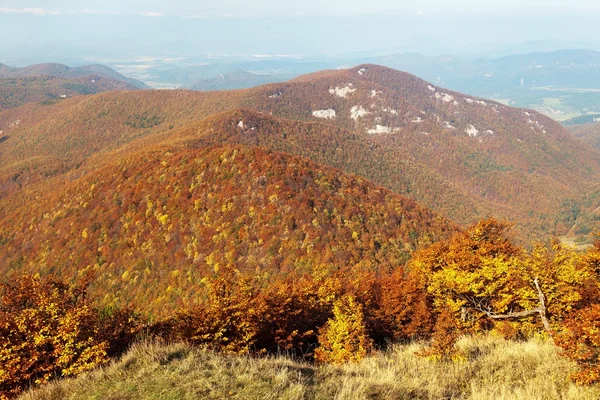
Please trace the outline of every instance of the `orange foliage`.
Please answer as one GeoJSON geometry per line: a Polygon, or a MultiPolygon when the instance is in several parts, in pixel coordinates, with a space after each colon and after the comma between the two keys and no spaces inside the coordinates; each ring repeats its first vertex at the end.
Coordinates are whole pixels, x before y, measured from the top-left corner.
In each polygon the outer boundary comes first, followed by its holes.
{"type": "Polygon", "coordinates": [[[571,377],[576,383],[586,385],[600,382],[600,304],[594,304],[590,306],[574,312],[570,317],[565,320],[560,332],[555,339],[556,344],[563,348],[564,355],[573,360],[579,365],[579,371],[573,373],[571,377]]]}
{"type": "Polygon", "coordinates": [[[455,360],[459,356],[455,346],[457,340],[463,332],[454,315],[448,310],[443,310],[437,317],[430,345],[424,350],[418,354],[425,357],[429,357],[438,360],[455,360]]]}
{"type": "Polygon", "coordinates": [[[207,291],[205,303],[180,313],[173,320],[175,336],[197,345],[205,345],[228,353],[237,354],[247,353],[253,346],[258,329],[258,319],[262,312],[256,299],[255,290],[251,279],[243,275],[230,264],[215,267],[216,271],[214,278],[206,280],[207,291]]]}
{"type": "Polygon", "coordinates": [[[96,270],[97,278],[90,289],[90,294],[110,306],[137,306],[138,310],[164,316],[181,307],[193,304],[202,290],[201,280],[212,273],[211,260],[230,259],[240,271],[273,280],[290,276],[300,276],[323,264],[342,271],[355,266],[364,270],[387,272],[406,262],[414,249],[423,247],[454,230],[454,226],[410,200],[373,185],[363,179],[320,166],[301,158],[257,148],[223,146],[171,152],[165,150],[148,152],[112,167],[103,169],[71,185],[51,198],[38,199],[15,215],[0,218],[0,272],[11,273],[29,272],[44,275],[52,271],[65,278],[70,278],[80,271],[96,270]]]}
{"type": "Polygon", "coordinates": [[[369,325],[375,324],[381,328],[379,335],[378,342],[390,339],[396,341],[429,337],[433,328],[434,319],[432,302],[426,291],[426,278],[414,270],[407,272],[405,268],[400,267],[389,276],[384,276],[381,281],[381,295],[378,306],[371,315],[370,310],[366,311],[369,321],[369,325]]]}
{"type": "Polygon", "coordinates": [[[262,292],[259,299],[263,309],[261,328],[258,334],[256,343],[257,349],[265,350],[269,352],[277,352],[281,351],[292,352],[304,357],[310,357],[317,342],[318,329],[326,322],[331,312],[331,304],[333,300],[323,296],[323,290],[319,291],[318,281],[308,276],[298,280],[292,279],[274,283],[265,288],[262,292]]]}

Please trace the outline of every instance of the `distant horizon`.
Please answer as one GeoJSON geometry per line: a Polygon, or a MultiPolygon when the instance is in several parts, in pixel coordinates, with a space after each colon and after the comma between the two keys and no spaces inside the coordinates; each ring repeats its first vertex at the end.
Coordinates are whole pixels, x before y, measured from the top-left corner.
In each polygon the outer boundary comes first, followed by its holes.
{"type": "MultiPolygon", "coordinates": [[[[160,61],[167,61],[173,65],[193,65],[200,66],[213,64],[233,64],[243,62],[249,63],[274,62],[305,63],[356,61],[361,64],[361,57],[353,56],[351,52],[337,55],[295,55],[273,54],[223,54],[219,55],[209,54],[199,54],[192,56],[188,59],[183,58],[179,59],[167,57],[162,58],[158,56],[141,56],[128,59],[129,63],[160,61]],[[195,62],[186,61],[195,59],[199,60],[195,62]],[[206,61],[198,61],[204,57],[206,61]]],[[[588,52],[600,54],[600,50],[585,48],[564,47],[554,50],[542,51],[523,51],[495,57],[472,57],[450,54],[451,53],[425,54],[412,51],[378,54],[373,54],[371,57],[414,56],[429,58],[448,57],[465,60],[497,60],[505,58],[539,54],[547,54],[573,52],[588,52]]],[[[19,62],[15,64],[0,58],[0,64],[10,68],[19,69],[41,64],[58,64],[73,68],[89,65],[102,65],[114,68],[116,63],[126,61],[118,57],[114,60],[104,59],[89,59],[73,57],[70,61],[49,59],[28,63],[19,62]]],[[[355,65],[340,65],[339,68],[351,68],[355,65]]]]}
{"type": "Polygon", "coordinates": [[[193,18],[174,8],[170,15],[161,11],[111,12],[91,9],[59,11],[48,8],[20,8],[0,7],[0,24],[8,34],[0,36],[0,62],[21,66],[37,62],[51,61],[62,62],[70,58],[85,59],[122,59],[139,57],[184,58],[212,55],[223,58],[261,54],[278,55],[317,59],[343,57],[353,53],[363,56],[415,52],[427,55],[446,55],[491,58],[536,51],[544,52],[570,48],[600,50],[600,45],[596,39],[600,34],[600,9],[595,8],[586,13],[576,10],[559,14],[550,12],[534,14],[527,13],[511,14],[507,12],[463,15],[419,13],[415,11],[382,15],[345,15],[316,17],[307,15],[278,17],[270,16],[218,16],[193,18]]]}

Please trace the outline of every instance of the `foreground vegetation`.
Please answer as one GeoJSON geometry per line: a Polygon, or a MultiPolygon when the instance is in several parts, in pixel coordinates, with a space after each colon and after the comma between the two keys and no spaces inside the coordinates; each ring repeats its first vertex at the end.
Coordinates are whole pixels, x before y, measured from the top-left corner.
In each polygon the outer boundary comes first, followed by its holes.
{"type": "Polygon", "coordinates": [[[479,338],[465,337],[457,343],[469,360],[461,362],[438,362],[420,357],[414,353],[424,350],[423,343],[393,346],[387,351],[368,357],[359,363],[336,366],[325,364],[316,365],[297,361],[285,356],[258,358],[243,356],[228,356],[182,344],[163,345],[147,342],[137,344],[120,360],[106,367],[74,379],[63,380],[24,394],[21,400],[96,399],[126,400],[131,399],[328,399],[504,399],[600,399],[600,388],[596,386],[586,387],[577,386],[569,381],[567,372],[576,366],[558,354],[557,348],[548,341],[536,339],[520,342],[508,341],[488,335],[479,338]]]}
{"type": "MultiPolygon", "coordinates": [[[[415,370],[432,382],[432,390],[445,390],[449,394],[430,393],[419,385],[407,393],[414,398],[464,398],[463,392],[476,390],[476,382],[484,381],[495,397],[506,381],[511,393],[522,384],[525,390],[538,390],[530,381],[538,368],[555,368],[560,377],[581,385],[594,385],[600,383],[600,303],[600,242],[584,253],[577,253],[556,243],[525,249],[513,243],[507,225],[491,219],[483,221],[413,254],[410,262],[391,271],[365,269],[361,264],[341,270],[324,264],[303,275],[265,281],[260,275],[239,271],[232,256],[210,260],[215,271],[203,280],[196,305],[184,306],[167,317],[154,320],[133,310],[101,306],[87,294],[92,275],[86,276],[78,287],[55,279],[27,275],[0,286],[0,400],[12,398],[31,386],[87,373],[114,361],[141,336],[166,343],[181,342],[227,355],[268,357],[282,352],[295,355],[295,359],[313,363],[298,369],[299,385],[309,385],[300,391],[308,397],[320,374],[340,374],[332,371],[348,371],[351,377],[364,375],[361,368],[375,361],[376,376],[393,375],[396,368],[415,370]],[[490,366],[477,364],[501,346],[484,338],[470,344],[460,337],[486,338],[492,335],[504,338],[507,354],[531,353],[542,367],[527,359],[519,359],[520,367],[510,368],[511,358],[490,366]],[[562,350],[565,360],[547,360],[544,348],[531,348],[533,338],[547,337],[562,350]],[[448,388],[436,375],[446,376],[445,368],[455,374],[448,388]],[[413,361],[394,358],[397,353],[410,352],[413,361]],[[401,350],[388,343],[414,343],[401,350]],[[339,370],[333,367],[355,363],[356,371],[349,366],[339,370]],[[386,349],[386,355],[375,356],[378,349],[386,349]],[[485,379],[487,373],[500,375],[485,379]]],[[[372,387],[348,388],[349,395],[361,390],[371,395],[396,398],[409,389],[388,386],[379,379],[372,387]]],[[[170,361],[185,360],[188,351],[199,355],[198,350],[180,349],[163,361],[154,357],[166,374],[170,361]]],[[[135,365],[135,357],[124,364],[134,375],[155,383],[163,380],[144,377],[145,365],[135,365]]],[[[229,384],[229,391],[247,388],[242,384],[229,384]]],[[[227,358],[209,363],[236,363],[235,359],[227,358]]],[[[254,385],[266,378],[252,379],[254,385]]],[[[317,387],[315,397],[324,392],[317,387]]],[[[550,376],[551,370],[538,376],[550,376]]]]}

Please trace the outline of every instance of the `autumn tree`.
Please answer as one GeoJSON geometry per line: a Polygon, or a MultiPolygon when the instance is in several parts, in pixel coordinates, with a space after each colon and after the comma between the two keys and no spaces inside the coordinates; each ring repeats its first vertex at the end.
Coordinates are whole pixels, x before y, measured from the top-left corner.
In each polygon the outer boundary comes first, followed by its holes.
{"type": "Polygon", "coordinates": [[[596,241],[593,246],[582,256],[583,264],[591,276],[578,294],[580,298],[579,307],[569,312],[555,337],[555,341],[563,350],[564,355],[577,363],[579,369],[570,376],[578,384],[592,384],[600,382],[600,304],[598,303],[600,286],[600,241],[596,241]]]}
{"type": "Polygon", "coordinates": [[[592,384],[600,382],[600,304],[594,304],[574,312],[564,321],[564,323],[555,339],[556,344],[560,346],[563,350],[564,355],[577,363],[579,370],[571,374],[571,378],[578,384],[592,384]]]}
{"type": "Polygon", "coordinates": [[[554,241],[550,247],[538,245],[529,253],[512,242],[508,225],[489,218],[445,241],[435,244],[428,249],[417,253],[410,266],[416,269],[428,278],[427,288],[436,310],[444,310],[453,314],[464,331],[475,332],[491,329],[499,322],[515,324],[519,334],[526,335],[542,330],[551,333],[570,310],[582,302],[581,291],[585,288],[590,277],[590,271],[575,252],[554,241]]]}
{"type": "Polygon", "coordinates": [[[21,391],[31,384],[38,384],[46,382],[54,376],[73,376],[92,369],[108,361],[109,342],[100,337],[97,311],[90,306],[85,295],[85,287],[74,287],[53,278],[41,279],[29,276],[23,276],[10,283],[0,284],[0,398],[7,398],[21,391]]]}
{"type": "Polygon", "coordinates": [[[296,278],[290,278],[270,284],[261,291],[259,300],[262,312],[259,332],[257,336],[256,348],[273,353],[281,351],[291,352],[308,358],[312,357],[315,348],[318,342],[318,329],[324,325],[332,313],[332,305],[339,294],[340,287],[335,277],[321,274],[313,275],[296,278]]]}
{"type": "Polygon", "coordinates": [[[205,280],[206,288],[206,297],[199,305],[178,313],[172,322],[174,336],[197,345],[206,345],[225,352],[235,354],[248,353],[254,345],[259,327],[258,318],[262,313],[258,306],[256,289],[253,280],[236,269],[232,263],[226,261],[222,264],[216,261],[213,265],[215,270],[214,276],[205,280]]]}
{"type": "Polygon", "coordinates": [[[367,321],[373,335],[377,342],[407,340],[430,337],[435,319],[431,296],[427,294],[426,277],[416,270],[408,270],[404,267],[399,267],[390,274],[382,276],[379,280],[379,295],[377,304],[366,310],[367,321]]]}
{"type": "Polygon", "coordinates": [[[338,300],[334,303],[333,312],[333,318],[329,319],[325,325],[319,331],[319,346],[315,351],[315,360],[322,362],[326,362],[336,364],[341,364],[347,362],[357,362],[364,358],[368,352],[372,350],[372,342],[365,329],[362,305],[355,300],[354,297],[349,295],[338,300]]]}

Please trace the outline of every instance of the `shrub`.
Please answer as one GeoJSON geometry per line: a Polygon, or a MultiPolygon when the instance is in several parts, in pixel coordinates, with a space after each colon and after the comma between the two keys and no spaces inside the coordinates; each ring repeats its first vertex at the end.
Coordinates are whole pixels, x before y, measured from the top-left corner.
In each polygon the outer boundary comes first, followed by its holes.
{"type": "Polygon", "coordinates": [[[460,358],[455,346],[456,343],[462,333],[456,317],[448,310],[443,310],[437,317],[433,333],[431,342],[428,348],[421,352],[419,355],[432,358],[438,360],[456,360],[460,358]]]}
{"type": "MultiPolygon", "coordinates": [[[[377,336],[384,340],[391,340],[396,341],[430,337],[434,325],[433,304],[426,290],[426,279],[420,274],[414,271],[408,272],[403,268],[399,268],[390,275],[383,277],[380,288],[381,294],[378,307],[375,312],[372,319],[379,325],[381,331],[377,336]]],[[[368,325],[376,325],[372,323],[368,325]]]]}
{"type": "Polygon", "coordinates": [[[202,304],[177,314],[171,324],[174,337],[196,345],[208,346],[227,353],[236,354],[248,353],[252,348],[255,342],[259,327],[258,317],[263,313],[258,308],[256,290],[251,279],[243,275],[230,264],[220,268],[212,279],[207,280],[207,298],[202,304]]]}
{"type": "Polygon", "coordinates": [[[570,376],[577,384],[591,384],[600,382],[600,304],[594,304],[590,306],[574,312],[570,317],[565,320],[560,332],[555,338],[555,343],[562,348],[565,356],[575,361],[579,365],[579,370],[570,376]]]}
{"type": "Polygon", "coordinates": [[[85,288],[75,288],[52,278],[43,280],[29,276],[24,276],[12,282],[0,285],[0,398],[7,398],[23,390],[27,385],[43,383],[55,376],[72,376],[92,369],[108,361],[107,350],[109,346],[107,342],[101,340],[98,334],[98,314],[88,303],[85,297],[85,288]]]}

